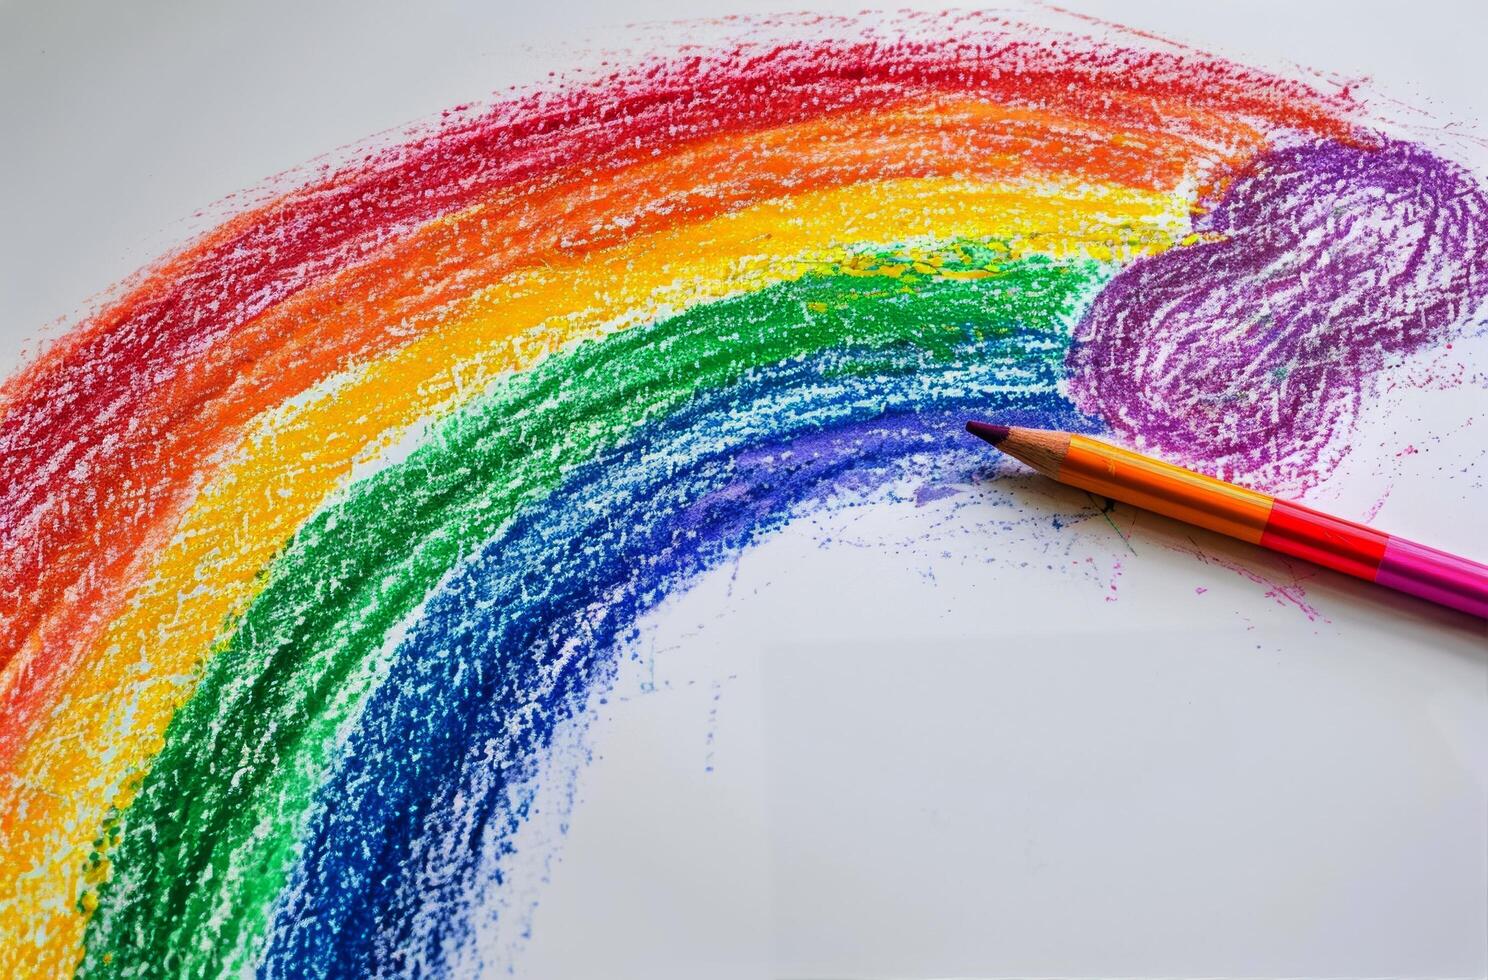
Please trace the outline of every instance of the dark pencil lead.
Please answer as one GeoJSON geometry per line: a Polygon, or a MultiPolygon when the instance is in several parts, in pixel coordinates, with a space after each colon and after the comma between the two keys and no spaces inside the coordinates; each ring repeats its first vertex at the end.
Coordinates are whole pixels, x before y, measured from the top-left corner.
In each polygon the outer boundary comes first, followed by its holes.
{"type": "Polygon", "coordinates": [[[1010,427],[977,421],[969,421],[966,425],[966,430],[996,447],[1010,434],[1010,427]]]}

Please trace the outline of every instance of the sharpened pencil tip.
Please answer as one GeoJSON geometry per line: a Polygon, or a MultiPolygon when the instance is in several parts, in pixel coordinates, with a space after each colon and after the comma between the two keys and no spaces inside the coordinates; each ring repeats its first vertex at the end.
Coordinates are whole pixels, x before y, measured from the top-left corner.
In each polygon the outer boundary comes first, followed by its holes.
{"type": "Polygon", "coordinates": [[[994,446],[999,445],[1010,433],[1010,427],[977,421],[967,421],[966,430],[994,446]]]}

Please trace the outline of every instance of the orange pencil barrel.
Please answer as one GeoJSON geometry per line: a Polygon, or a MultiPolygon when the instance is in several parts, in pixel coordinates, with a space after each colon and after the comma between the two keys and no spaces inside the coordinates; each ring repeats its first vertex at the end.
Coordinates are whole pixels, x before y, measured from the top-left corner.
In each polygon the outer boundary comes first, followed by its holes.
{"type": "Polygon", "coordinates": [[[1105,497],[1121,500],[1146,509],[1259,545],[1266,529],[1274,503],[1273,497],[1231,484],[1073,433],[1066,456],[1053,476],[1060,481],[1105,497]]]}

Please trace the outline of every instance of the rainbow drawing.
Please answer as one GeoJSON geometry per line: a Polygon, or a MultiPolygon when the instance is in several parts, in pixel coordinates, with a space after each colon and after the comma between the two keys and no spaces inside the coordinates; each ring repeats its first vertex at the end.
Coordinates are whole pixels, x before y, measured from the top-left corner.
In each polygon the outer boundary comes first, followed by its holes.
{"type": "Polygon", "coordinates": [[[638,615],[794,515],[930,465],[976,470],[987,458],[960,430],[967,414],[1109,435],[1266,489],[1307,488],[1343,457],[1356,414],[1382,367],[1453,338],[1488,294],[1488,195],[1472,173],[1424,147],[1385,134],[1355,97],[1132,35],[1092,37],[971,14],[735,23],[731,40],[463,108],[283,187],[147,269],[0,388],[0,976],[441,975],[479,927],[553,732],[603,686],[638,615]]]}

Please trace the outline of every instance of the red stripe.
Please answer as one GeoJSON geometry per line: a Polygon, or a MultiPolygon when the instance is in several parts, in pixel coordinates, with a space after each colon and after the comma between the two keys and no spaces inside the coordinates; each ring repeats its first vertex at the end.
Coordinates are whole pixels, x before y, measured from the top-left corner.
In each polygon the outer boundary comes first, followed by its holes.
{"type": "Polygon", "coordinates": [[[1373,580],[1384,554],[1389,535],[1366,526],[1318,512],[1299,504],[1277,499],[1274,503],[1269,520],[1260,540],[1262,546],[1368,580],[1373,580]]]}

